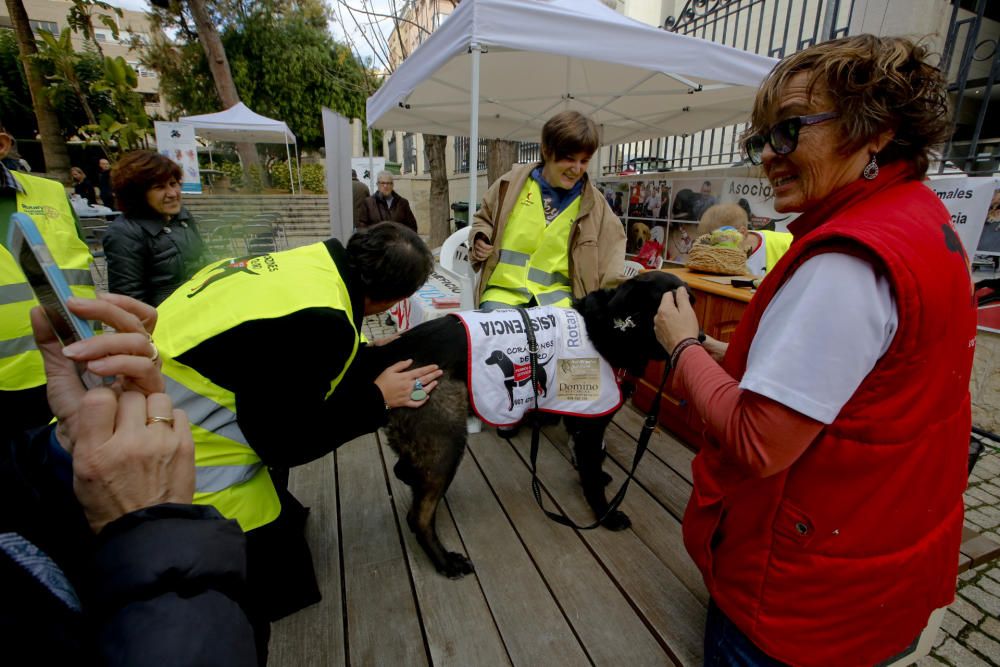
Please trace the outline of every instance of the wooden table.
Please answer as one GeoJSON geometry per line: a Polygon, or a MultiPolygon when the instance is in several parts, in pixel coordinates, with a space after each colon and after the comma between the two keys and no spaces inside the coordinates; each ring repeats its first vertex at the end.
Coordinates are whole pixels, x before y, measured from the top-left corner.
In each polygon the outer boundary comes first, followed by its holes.
{"type": "MultiPolygon", "coordinates": [[[[688,284],[690,293],[695,297],[694,310],[706,334],[721,341],[728,342],[754,292],[748,288],[735,288],[717,281],[715,276],[693,272],[685,268],[672,268],[663,270],[678,276],[688,284]]],[[[684,415],[685,409],[679,398],[670,393],[669,388],[664,391],[659,413],[659,422],[688,446],[697,451],[703,443],[701,435],[688,426],[684,415]]],[[[665,362],[652,362],[647,366],[646,373],[637,386],[633,401],[638,408],[647,412],[651,409],[653,399],[663,377],[665,362]]]]}

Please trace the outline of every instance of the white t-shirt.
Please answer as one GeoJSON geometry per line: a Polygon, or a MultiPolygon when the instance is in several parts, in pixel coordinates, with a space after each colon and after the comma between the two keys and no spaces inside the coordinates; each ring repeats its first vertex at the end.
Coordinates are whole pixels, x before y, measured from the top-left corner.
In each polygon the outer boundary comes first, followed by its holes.
{"type": "Polygon", "coordinates": [[[766,244],[763,235],[752,230],[747,233],[754,235],[758,240],[758,245],[756,249],[747,259],[746,263],[748,272],[757,276],[761,276],[765,274],[766,270],[766,244]]]}
{"type": "Polygon", "coordinates": [[[801,265],[779,290],[766,308],[749,351],[746,371],[740,383],[741,388],[763,395],[824,424],[831,424],[891,343],[898,326],[898,314],[888,279],[876,273],[871,264],[854,256],[827,252],[810,259],[801,265]]]}

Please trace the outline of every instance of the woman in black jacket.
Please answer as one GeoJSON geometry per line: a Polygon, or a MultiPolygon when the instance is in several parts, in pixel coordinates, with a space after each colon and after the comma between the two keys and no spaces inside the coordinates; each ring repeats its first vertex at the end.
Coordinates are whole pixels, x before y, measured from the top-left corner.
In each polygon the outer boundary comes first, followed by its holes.
{"type": "Polygon", "coordinates": [[[107,261],[109,291],[127,295],[154,306],[161,302],[203,266],[204,245],[194,220],[181,203],[181,168],[169,158],[151,151],[133,151],[117,162],[112,173],[112,188],[122,215],[112,222],[102,241],[107,261]]]}

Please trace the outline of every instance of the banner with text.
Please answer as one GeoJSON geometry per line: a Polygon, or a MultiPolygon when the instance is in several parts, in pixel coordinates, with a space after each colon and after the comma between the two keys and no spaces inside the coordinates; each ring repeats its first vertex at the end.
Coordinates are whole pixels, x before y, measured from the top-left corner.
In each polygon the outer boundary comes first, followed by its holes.
{"type": "Polygon", "coordinates": [[[174,161],[182,168],[182,192],[186,194],[202,194],[202,189],[197,154],[197,145],[193,126],[174,122],[155,121],[154,125],[158,152],[174,161]]]}

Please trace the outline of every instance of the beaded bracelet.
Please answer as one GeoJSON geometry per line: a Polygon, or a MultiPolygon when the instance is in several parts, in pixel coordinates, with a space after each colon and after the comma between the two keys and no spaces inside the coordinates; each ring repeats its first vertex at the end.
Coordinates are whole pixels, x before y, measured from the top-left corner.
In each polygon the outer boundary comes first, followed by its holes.
{"type": "Polygon", "coordinates": [[[671,354],[670,360],[671,368],[676,368],[681,354],[683,351],[692,346],[700,346],[701,342],[696,338],[690,337],[684,339],[677,344],[671,354]]]}

